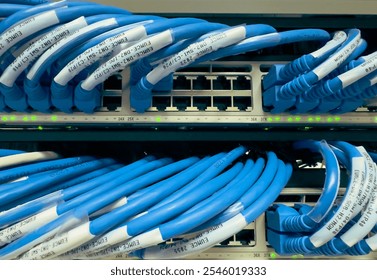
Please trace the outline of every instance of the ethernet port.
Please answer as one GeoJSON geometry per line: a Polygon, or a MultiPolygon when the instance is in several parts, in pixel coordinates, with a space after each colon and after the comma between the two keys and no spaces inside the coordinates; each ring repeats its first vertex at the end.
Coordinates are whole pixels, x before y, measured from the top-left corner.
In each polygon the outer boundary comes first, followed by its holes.
{"type": "Polygon", "coordinates": [[[209,96],[194,96],[193,99],[193,106],[198,108],[198,110],[203,111],[205,111],[207,107],[210,107],[211,105],[211,97],[209,96]]]}
{"type": "Polygon", "coordinates": [[[173,96],[173,107],[175,107],[180,111],[185,111],[187,107],[191,107],[191,97],[187,96],[173,96]]]}
{"type": "Polygon", "coordinates": [[[227,108],[232,106],[232,97],[230,96],[214,96],[213,99],[213,106],[218,108],[219,111],[225,111],[227,108]]]}
{"type": "Polygon", "coordinates": [[[117,109],[118,108],[122,106],[122,97],[120,96],[103,96],[102,99],[102,107],[104,107],[108,109],[106,110],[112,111],[116,111],[117,109]]]}
{"type": "Polygon", "coordinates": [[[193,80],[193,89],[196,90],[211,90],[211,81],[204,76],[198,76],[197,79],[193,80]]]}
{"type": "Polygon", "coordinates": [[[236,90],[251,90],[251,80],[246,77],[248,76],[238,76],[236,80],[233,80],[233,89],[236,90]]]}
{"type": "Polygon", "coordinates": [[[216,80],[213,80],[213,90],[230,90],[231,88],[231,81],[226,78],[226,76],[218,76],[216,80]]]}
{"type": "Polygon", "coordinates": [[[252,102],[251,96],[234,96],[233,99],[233,106],[238,108],[241,111],[245,111],[250,107],[252,106],[251,102],[252,102]]]}
{"type": "Polygon", "coordinates": [[[122,79],[121,75],[113,75],[108,78],[108,79],[104,81],[103,85],[103,89],[106,90],[122,90],[122,79]]]}
{"type": "Polygon", "coordinates": [[[171,106],[171,98],[168,96],[152,96],[152,107],[156,107],[158,111],[165,111],[166,108],[171,106]]]}
{"type": "Polygon", "coordinates": [[[176,77],[173,81],[173,89],[176,90],[191,90],[191,81],[184,76],[178,75],[180,76],[176,76],[176,77]]]}

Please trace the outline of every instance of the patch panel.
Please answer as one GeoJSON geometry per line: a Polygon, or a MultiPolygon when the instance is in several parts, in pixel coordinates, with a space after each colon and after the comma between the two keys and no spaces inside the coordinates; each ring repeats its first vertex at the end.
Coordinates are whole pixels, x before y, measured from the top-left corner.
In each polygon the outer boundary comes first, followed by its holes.
{"type": "Polygon", "coordinates": [[[0,127],[9,127],[41,125],[67,126],[100,125],[105,124],[110,126],[147,125],[160,125],[187,126],[206,125],[215,127],[219,125],[236,126],[266,126],[315,127],[319,126],[334,127],[355,126],[355,122],[360,127],[374,126],[377,122],[377,118],[374,113],[377,106],[377,100],[371,100],[369,104],[351,113],[335,115],[327,114],[309,114],[297,115],[284,113],[280,114],[271,114],[263,108],[262,99],[262,80],[269,68],[276,61],[215,61],[208,64],[203,64],[175,73],[171,91],[153,92],[152,106],[143,114],[136,113],[129,105],[129,78],[130,72],[128,68],[121,72],[111,77],[104,83],[102,92],[101,105],[92,115],[74,111],[71,115],[54,110],[49,114],[34,112],[27,113],[11,112],[0,113],[0,127]]]}

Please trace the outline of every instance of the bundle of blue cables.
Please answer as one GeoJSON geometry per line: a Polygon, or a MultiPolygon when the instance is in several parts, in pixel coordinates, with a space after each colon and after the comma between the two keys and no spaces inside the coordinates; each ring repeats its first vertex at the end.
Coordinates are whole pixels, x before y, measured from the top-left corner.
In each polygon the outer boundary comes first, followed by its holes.
{"type": "MultiPolygon", "coordinates": [[[[0,111],[29,112],[33,110],[46,113],[53,111],[94,113],[100,107],[104,82],[111,76],[127,68],[131,69],[129,78],[130,94],[129,106],[137,112],[143,113],[151,106],[152,92],[162,84],[172,86],[172,74],[177,70],[194,64],[280,45],[305,41],[316,41],[323,43],[330,39],[329,33],[319,29],[307,29],[278,32],[271,26],[264,24],[247,24],[236,26],[230,26],[194,18],[175,18],[169,19],[151,15],[135,15],[124,9],[89,2],[59,1],[23,1],[0,1],[0,61],[0,111]]],[[[334,51],[335,47],[329,47],[320,58],[334,51]]]]}
{"type": "MultiPolygon", "coordinates": [[[[292,170],[290,165],[280,160],[274,152],[267,152],[265,157],[259,157],[254,161],[245,146],[239,146],[230,151],[202,157],[193,156],[177,160],[148,156],[127,164],[122,163],[110,158],[99,158],[91,156],[64,158],[53,152],[26,152],[15,150],[0,150],[0,259],[101,259],[115,255],[126,257],[132,253],[132,257],[149,258],[164,258],[163,252],[150,256],[149,250],[153,251],[155,245],[179,236],[201,234],[206,230],[216,234],[213,241],[184,255],[190,255],[208,248],[216,244],[215,240],[224,240],[241,230],[263,213],[275,200],[290,178],[292,170]]],[[[178,254],[176,258],[184,257],[178,254]]]]}
{"type": "Polygon", "coordinates": [[[375,230],[377,219],[377,186],[375,154],[367,151],[361,146],[357,147],[346,142],[338,141],[328,143],[324,141],[300,141],[295,144],[295,149],[308,149],[313,152],[321,154],[325,163],[326,177],[322,194],[316,203],[308,204],[298,204],[293,207],[281,204],[276,204],[267,211],[267,233],[268,241],[276,251],[280,255],[329,256],[366,255],[377,249],[375,230]],[[340,192],[340,165],[348,172],[348,181],[344,193],[340,192]]]}
{"type": "Polygon", "coordinates": [[[273,65],[263,80],[263,103],[265,110],[274,113],[288,112],[295,114],[313,114],[322,113],[339,114],[351,112],[362,106],[367,106],[376,95],[377,70],[377,52],[362,56],[367,46],[366,41],[361,38],[360,29],[351,29],[334,33],[333,38],[321,48],[309,54],[304,55],[289,63],[273,65]]]}

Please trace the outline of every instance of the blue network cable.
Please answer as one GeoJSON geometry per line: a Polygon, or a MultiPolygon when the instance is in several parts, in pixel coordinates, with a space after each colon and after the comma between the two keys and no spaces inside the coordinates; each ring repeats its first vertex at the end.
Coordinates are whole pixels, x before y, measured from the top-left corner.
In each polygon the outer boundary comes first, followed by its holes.
{"type": "Polygon", "coordinates": [[[370,193],[369,200],[363,213],[359,216],[358,216],[353,225],[351,224],[349,228],[344,232],[335,237],[323,246],[319,248],[315,251],[316,254],[333,255],[341,255],[345,253],[345,251],[350,250],[354,246],[358,244],[364,239],[377,223],[377,203],[376,166],[373,162],[366,150],[364,149],[362,152],[367,159],[367,166],[366,179],[370,193]]]}
{"type": "MultiPolygon", "coordinates": [[[[168,164],[170,160],[158,160],[162,166],[152,171],[147,174],[143,175],[104,193],[99,194],[91,199],[83,201],[72,210],[65,212],[52,221],[40,227],[36,230],[25,235],[9,244],[0,250],[0,258],[4,258],[6,259],[13,258],[30,249],[35,245],[56,234],[62,226],[63,227],[68,223],[71,227],[86,218],[91,214],[99,210],[120,198],[128,195],[137,190],[174,174],[186,168],[193,162],[191,158],[168,164]]],[[[72,204],[68,201],[62,205],[64,205],[63,209],[67,209],[72,204]]],[[[75,198],[76,202],[82,195],[75,198]]]]}
{"type": "Polygon", "coordinates": [[[279,254],[313,254],[319,248],[328,242],[334,237],[341,232],[348,222],[352,220],[364,207],[368,200],[371,187],[364,176],[360,176],[367,171],[365,157],[362,152],[346,142],[339,141],[331,144],[345,152],[349,160],[352,164],[351,168],[352,168],[346,192],[340,204],[336,209],[321,227],[309,236],[286,235],[272,230],[268,230],[269,240],[270,244],[276,249],[279,254]]]}
{"type": "Polygon", "coordinates": [[[16,4],[0,4],[1,9],[0,10],[0,18],[5,18],[10,16],[13,14],[22,10],[24,10],[30,7],[31,6],[26,5],[16,4]]]}
{"type": "MultiPolygon", "coordinates": [[[[230,173],[228,172],[222,176],[219,174],[236,159],[245,153],[246,149],[241,146],[224,155],[219,153],[220,158],[215,162],[194,180],[186,185],[182,188],[166,197],[152,207],[149,208],[147,212],[136,221],[136,224],[131,221],[131,229],[141,231],[147,230],[155,224],[156,226],[159,222],[163,222],[177,214],[183,211],[194,204],[196,201],[200,201],[201,197],[204,198],[209,195],[224,184],[224,177],[231,181],[231,175],[235,176],[237,169],[233,169],[230,173]],[[208,188],[204,190],[204,186],[208,186],[208,188]],[[220,178],[216,177],[217,175],[221,176],[220,178]]],[[[108,246],[111,239],[114,234],[111,232],[100,238],[102,239],[106,239],[109,242],[100,242],[95,241],[79,251],[82,253],[89,251],[97,250],[103,246],[108,246]]],[[[124,227],[120,227],[112,232],[120,232],[120,234],[115,234],[116,239],[117,237],[127,238],[124,231],[124,227]]],[[[133,200],[143,195],[144,191],[143,190],[133,195],[133,200]]],[[[122,208],[124,209],[128,209],[127,205],[122,208]]],[[[124,212],[120,208],[118,211],[124,212]]]]}
{"type": "Polygon", "coordinates": [[[189,18],[164,19],[150,16],[146,17],[144,23],[140,21],[140,26],[131,26],[112,30],[96,37],[88,41],[77,48],[68,56],[57,61],[58,67],[57,73],[51,83],[51,94],[52,102],[56,107],[65,112],[71,112],[74,103],[73,99],[75,82],[73,79],[82,72],[90,73],[99,61],[115,51],[122,44],[128,43],[132,45],[137,41],[156,33],[161,32],[167,29],[189,24],[203,22],[205,21],[189,18]]]}
{"type": "MultiPolygon", "coordinates": [[[[0,90],[5,97],[5,101],[8,106],[18,111],[24,111],[28,109],[28,101],[32,103],[31,96],[27,99],[21,88],[15,83],[20,75],[33,63],[42,56],[42,63],[39,59],[36,63],[40,69],[36,70],[32,67],[29,71],[40,71],[40,74],[36,73],[34,79],[38,80],[44,72],[51,66],[53,62],[68,50],[72,48],[72,44],[76,45],[92,35],[89,31],[85,38],[83,34],[79,35],[77,33],[85,31],[83,28],[90,29],[89,25],[100,21],[101,17],[97,16],[93,16],[88,18],[80,17],[63,25],[58,26],[46,34],[40,39],[34,43],[18,56],[15,59],[3,72],[0,78],[0,90]]],[[[122,25],[141,21],[154,17],[148,16],[128,16],[117,20],[118,24],[122,25]]],[[[91,32],[100,32],[110,27],[103,27],[91,32]]],[[[48,97],[45,103],[50,104],[48,97]]],[[[45,95],[49,93],[47,89],[45,95]]],[[[39,94],[43,96],[43,92],[39,94]]]]}
{"type": "Polygon", "coordinates": [[[227,209],[218,215],[207,222],[194,229],[194,231],[198,231],[218,225],[235,216],[245,209],[255,201],[256,201],[261,194],[266,190],[272,181],[277,171],[278,164],[278,160],[275,154],[271,152],[267,153],[268,160],[266,165],[264,169],[264,160],[258,159],[255,165],[255,168],[253,172],[253,177],[249,178],[250,189],[236,202],[227,209]]]}
{"type": "MultiPolygon", "coordinates": [[[[144,259],[172,259],[185,257],[195,253],[199,253],[237,233],[253,221],[265,211],[278,196],[290,178],[292,171],[292,167],[279,161],[278,170],[271,184],[261,196],[253,203],[236,216],[219,225],[212,227],[192,238],[174,242],[174,243],[166,245],[154,246],[133,252],[132,255],[144,259]],[[181,250],[175,250],[178,248],[184,248],[181,250]],[[201,242],[201,240],[205,240],[205,242],[201,242]]],[[[135,250],[131,247],[125,254],[135,250]]],[[[137,239],[130,239],[129,243],[137,239]]],[[[123,253],[121,257],[125,257],[123,253]]]]}
{"type": "Polygon", "coordinates": [[[106,160],[97,160],[85,162],[81,163],[77,165],[65,168],[63,172],[60,170],[56,171],[48,176],[39,177],[34,181],[28,182],[17,187],[3,190],[0,190],[0,197],[1,205],[5,205],[16,200],[17,199],[28,195],[39,190],[43,189],[47,187],[53,183],[59,183],[63,181],[80,175],[94,170],[95,169],[101,168],[105,165],[114,164],[113,160],[108,159],[106,160]]]}
{"type": "MultiPolygon", "coordinates": [[[[65,253],[65,252],[87,242],[96,237],[112,229],[112,228],[147,209],[151,205],[152,205],[162,198],[180,188],[192,180],[205,169],[216,161],[219,156],[215,156],[211,158],[206,158],[196,163],[190,167],[171,177],[137,192],[127,198],[127,204],[113,210],[91,221],[87,225],[87,230],[89,234],[85,235],[80,241],[77,241],[72,244],[66,244],[58,248],[54,248],[55,255],[59,255],[65,253]],[[140,192],[144,195],[134,195],[140,192]]],[[[71,257],[71,256],[81,252],[82,248],[78,247],[78,248],[68,252],[63,257],[71,257]]],[[[65,234],[77,236],[73,231],[82,231],[82,228],[78,227],[65,234]]],[[[84,247],[85,248],[89,246],[87,243],[84,247]]]]}
{"type": "Polygon", "coordinates": [[[264,90],[266,90],[273,86],[277,85],[281,85],[293,79],[301,74],[305,73],[312,70],[316,67],[326,59],[346,40],[347,36],[344,31],[337,31],[333,36],[332,40],[328,41],[324,46],[317,50],[309,54],[306,54],[298,58],[287,64],[276,64],[272,66],[268,73],[263,79],[263,86],[264,90]]]}
{"type": "Polygon", "coordinates": [[[320,153],[326,163],[326,175],[323,190],[321,195],[314,207],[312,207],[303,213],[300,213],[296,210],[285,205],[277,205],[271,210],[267,212],[267,224],[268,228],[281,232],[309,232],[315,230],[329,213],[338,194],[340,182],[340,171],[338,162],[336,157],[330,146],[324,141],[299,141],[294,144],[295,149],[309,149],[313,152],[320,153]]]}
{"type": "MultiPolygon", "coordinates": [[[[229,56],[236,55],[247,52],[258,50],[264,48],[276,46],[281,44],[285,44],[300,41],[321,40],[325,40],[329,38],[329,33],[323,30],[313,29],[308,29],[304,30],[299,30],[289,31],[278,33],[274,32],[264,35],[257,35],[241,41],[239,43],[226,47],[217,50],[206,54],[204,56],[196,58],[196,61],[190,61],[190,65],[194,65],[206,61],[214,60],[225,57],[229,56]]],[[[142,86],[142,81],[146,80],[147,75],[140,81],[138,85],[133,85],[131,82],[131,95],[132,93],[132,89],[137,87],[141,87],[143,88],[142,92],[146,93],[147,98],[151,95],[151,89],[147,89],[145,86],[146,82],[142,86]]],[[[142,71],[137,69],[135,70],[141,72],[133,78],[135,81],[142,71]]],[[[154,85],[149,84],[148,83],[149,87],[153,87],[154,85]]],[[[149,68],[146,65],[145,68],[149,68]]],[[[142,68],[143,66],[139,66],[142,68]]]]}
{"type": "Polygon", "coordinates": [[[176,27],[164,31],[140,41],[136,44],[124,49],[118,54],[109,60],[102,64],[83,81],[78,84],[75,89],[74,98],[76,107],[81,111],[88,113],[92,113],[96,107],[99,107],[101,94],[97,87],[109,77],[118,71],[122,70],[127,66],[134,63],[138,60],[150,55],[163,48],[174,43],[185,39],[198,37],[206,33],[210,32],[219,28],[219,24],[200,22],[202,23],[194,23],[176,27]]]}
{"type": "Polygon", "coordinates": [[[154,210],[150,209],[144,214],[133,219],[125,223],[119,227],[105,234],[102,238],[108,239],[106,243],[97,244],[91,248],[91,252],[86,253],[87,258],[88,257],[98,256],[96,251],[99,251],[112,245],[125,241],[130,238],[146,232],[167,221],[183,213],[198,203],[212,195],[215,192],[221,189],[237,176],[244,165],[240,163],[236,163],[232,168],[206,183],[199,189],[193,191],[183,199],[178,200],[168,203],[165,205],[154,210]]]}
{"type": "Polygon", "coordinates": [[[301,96],[313,86],[324,78],[346,60],[357,47],[361,39],[360,34],[360,30],[356,29],[352,29],[347,32],[348,37],[346,41],[326,60],[312,70],[299,76],[291,81],[281,86],[272,87],[263,92],[263,105],[273,113],[280,113],[292,108],[293,107],[298,107],[297,100],[297,96],[301,96]]]}
{"type": "Polygon", "coordinates": [[[136,112],[142,113],[151,106],[152,90],[154,86],[164,78],[168,76],[178,69],[185,67],[195,62],[199,58],[207,54],[240,42],[246,38],[276,32],[276,30],[270,26],[266,25],[249,25],[245,26],[241,26],[228,28],[223,31],[198,40],[176,54],[165,60],[157,66],[144,77],[143,76],[136,85],[131,85],[130,106],[136,110],[136,112]]]}

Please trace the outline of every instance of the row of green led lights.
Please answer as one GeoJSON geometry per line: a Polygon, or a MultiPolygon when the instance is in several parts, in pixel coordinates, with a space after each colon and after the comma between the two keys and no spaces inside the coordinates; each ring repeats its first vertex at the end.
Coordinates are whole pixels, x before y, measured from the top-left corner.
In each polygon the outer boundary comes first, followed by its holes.
{"type": "MultiPolygon", "coordinates": [[[[278,116],[274,117],[268,117],[267,120],[269,122],[290,122],[288,123],[297,122],[307,122],[311,123],[316,122],[329,122],[327,123],[339,122],[341,121],[341,117],[337,116],[326,117],[316,116],[311,116],[305,117],[297,116],[283,117],[278,116]]],[[[377,117],[376,120],[377,122],[377,117]]]]}
{"type": "MultiPolygon", "coordinates": [[[[34,122],[38,121],[38,117],[34,115],[25,115],[21,116],[13,115],[2,115],[0,118],[2,122],[34,122]]],[[[58,120],[58,118],[56,115],[52,115],[50,118],[51,121],[55,121],[54,122],[58,120]]]]}

